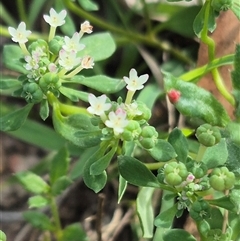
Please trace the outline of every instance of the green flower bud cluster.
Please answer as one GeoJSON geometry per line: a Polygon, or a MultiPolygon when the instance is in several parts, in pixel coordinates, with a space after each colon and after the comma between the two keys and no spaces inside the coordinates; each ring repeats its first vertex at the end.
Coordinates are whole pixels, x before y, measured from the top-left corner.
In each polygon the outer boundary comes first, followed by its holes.
{"type": "Polygon", "coordinates": [[[128,124],[124,129],[124,132],[122,134],[122,138],[126,141],[132,141],[138,139],[139,136],[142,130],[140,126],[139,122],[138,122],[134,120],[130,120],[128,124]]]}
{"type": "Polygon", "coordinates": [[[232,6],[233,2],[233,0],[214,0],[210,3],[212,3],[212,7],[213,7],[215,11],[219,12],[221,11],[225,11],[229,10],[232,6]]]}
{"type": "Polygon", "coordinates": [[[192,218],[196,221],[200,221],[207,218],[210,218],[211,214],[211,209],[209,204],[204,200],[198,200],[193,203],[189,213],[192,218]]]}
{"type": "Polygon", "coordinates": [[[183,163],[172,162],[165,164],[163,173],[164,175],[164,179],[165,183],[166,183],[172,186],[176,186],[180,185],[183,181],[185,181],[189,173],[186,167],[183,163]]]}
{"type": "Polygon", "coordinates": [[[227,241],[229,240],[228,233],[222,233],[222,230],[218,229],[212,229],[208,231],[207,234],[206,241],[215,241],[213,240],[222,241],[227,241]]]}
{"type": "Polygon", "coordinates": [[[144,126],[139,137],[139,142],[143,148],[147,149],[151,149],[156,145],[158,137],[158,133],[154,127],[152,126],[144,126]]]}
{"type": "Polygon", "coordinates": [[[201,178],[206,175],[208,170],[207,166],[203,163],[201,162],[197,162],[193,160],[190,158],[188,158],[186,164],[186,166],[189,172],[191,172],[197,179],[201,178]]]}
{"type": "Polygon", "coordinates": [[[21,93],[21,97],[24,97],[28,103],[38,103],[42,101],[43,97],[44,96],[42,91],[38,84],[31,82],[33,83],[28,83],[24,85],[22,95],[21,93]]]}
{"type": "Polygon", "coordinates": [[[50,72],[43,75],[39,81],[39,85],[45,94],[46,93],[49,91],[53,93],[54,95],[58,97],[59,96],[59,92],[58,90],[61,86],[61,82],[58,75],[55,73],[50,73],[50,72]]]}
{"type": "Polygon", "coordinates": [[[138,101],[136,101],[138,109],[138,110],[140,114],[134,116],[133,119],[139,121],[140,121],[141,124],[147,122],[151,117],[151,110],[147,107],[145,103],[138,101]]]}
{"type": "Polygon", "coordinates": [[[221,134],[219,129],[217,128],[219,127],[212,126],[209,124],[204,124],[198,127],[196,132],[196,136],[199,142],[203,145],[207,147],[213,146],[218,143],[221,139],[221,134]]]}
{"type": "Polygon", "coordinates": [[[59,55],[58,54],[62,47],[64,43],[64,38],[60,36],[55,36],[49,43],[49,51],[55,55],[59,55]]]}
{"type": "Polygon", "coordinates": [[[219,168],[215,168],[212,172],[210,177],[209,182],[212,188],[218,191],[222,191],[230,189],[234,186],[235,182],[235,177],[234,173],[229,171],[227,167],[221,167],[219,168]]]}

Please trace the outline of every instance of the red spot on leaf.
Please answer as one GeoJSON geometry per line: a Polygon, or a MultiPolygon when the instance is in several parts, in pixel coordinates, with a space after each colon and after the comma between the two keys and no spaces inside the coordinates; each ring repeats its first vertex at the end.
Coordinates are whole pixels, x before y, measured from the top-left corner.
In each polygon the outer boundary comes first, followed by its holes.
{"type": "Polygon", "coordinates": [[[177,102],[178,102],[179,98],[180,98],[181,94],[178,90],[172,89],[167,93],[167,95],[171,103],[174,104],[177,102]]]}

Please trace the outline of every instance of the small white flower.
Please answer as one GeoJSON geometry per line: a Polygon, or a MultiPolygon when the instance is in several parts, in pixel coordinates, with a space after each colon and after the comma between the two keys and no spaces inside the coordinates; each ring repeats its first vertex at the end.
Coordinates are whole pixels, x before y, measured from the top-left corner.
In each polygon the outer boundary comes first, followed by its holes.
{"type": "Polygon", "coordinates": [[[122,108],[118,108],[115,112],[111,111],[108,116],[109,119],[105,121],[105,125],[108,127],[113,129],[115,135],[117,136],[123,132],[125,127],[127,126],[129,121],[126,119],[127,115],[127,114],[122,108]]]}
{"type": "Polygon", "coordinates": [[[26,24],[23,22],[21,22],[18,26],[18,28],[16,29],[12,27],[8,27],[8,31],[12,37],[12,40],[15,42],[22,43],[26,43],[28,41],[28,37],[31,33],[31,31],[30,30],[26,30],[26,24]]]}
{"type": "Polygon", "coordinates": [[[25,66],[26,70],[32,70],[36,69],[35,70],[39,68],[38,60],[37,60],[31,56],[30,55],[26,55],[28,56],[25,56],[25,60],[27,63],[25,66]]]}
{"type": "Polygon", "coordinates": [[[39,47],[36,48],[36,49],[32,51],[32,57],[37,61],[39,61],[41,57],[46,56],[47,56],[45,52],[44,53],[43,48],[39,47]]]}
{"type": "Polygon", "coordinates": [[[93,94],[89,94],[88,97],[89,102],[91,106],[87,108],[88,112],[92,114],[94,114],[100,116],[104,114],[105,112],[111,108],[111,103],[106,103],[107,97],[106,95],[102,95],[98,97],[97,97],[93,94]]]}
{"type": "Polygon", "coordinates": [[[85,22],[81,24],[81,32],[84,33],[88,33],[88,34],[92,33],[93,26],[91,26],[89,21],[85,21],[85,22]]]}
{"type": "Polygon", "coordinates": [[[61,47],[66,51],[73,51],[73,50],[77,52],[82,50],[86,47],[84,46],[86,45],[78,43],[80,42],[80,38],[81,38],[79,33],[76,32],[73,36],[74,37],[70,38],[67,36],[64,37],[65,44],[61,47]]]}
{"type": "Polygon", "coordinates": [[[65,20],[64,20],[67,14],[67,11],[65,10],[63,10],[59,13],[57,13],[52,7],[50,10],[50,15],[43,15],[44,20],[51,26],[54,27],[62,26],[65,22],[65,20]]]}
{"type": "Polygon", "coordinates": [[[131,69],[129,73],[129,78],[127,77],[123,77],[123,78],[127,85],[126,88],[131,91],[134,91],[142,89],[144,87],[143,84],[147,81],[149,76],[147,75],[149,74],[145,74],[138,77],[137,72],[135,69],[131,69]]]}
{"type": "Polygon", "coordinates": [[[57,67],[54,63],[50,63],[48,66],[48,70],[53,73],[57,73],[57,67]]]}
{"type": "Polygon", "coordinates": [[[90,56],[86,56],[82,58],[81,65],[83,69],[86,69],[93,68],[94,64],[94,62],[93,58],[90,57],[90,56]]]}
{"type": "Polygon", "coordinates": [[[76,52],[74,51],[68,52],[62,49],[61,51],[60,49],[59,56],[59,64],[67,70],[69,70],[73,69],[76,65],[80,64],[81,59],[80,58],[76,56],[76,52]]]}

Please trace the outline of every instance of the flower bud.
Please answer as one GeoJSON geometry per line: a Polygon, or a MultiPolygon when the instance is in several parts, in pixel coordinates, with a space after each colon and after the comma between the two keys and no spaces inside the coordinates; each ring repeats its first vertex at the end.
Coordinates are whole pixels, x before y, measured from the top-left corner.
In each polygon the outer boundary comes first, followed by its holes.
{"type": "Polygon", "coordinates": [[[199,200],[193,203],[189,213],[190,213],[190,216],[196,221],[200,221],[206,218],[209,218],[211,216],[210,211],[210,206],[206,201],[202,200],[199,200]]]}
{"type": "Polygon", "coordinates": [[[151,149],[152,148],[156,145],[158,136],[158,132],[156,131],[154,127],[150,126],[145,126],[142,130],[142,131],[139,137],[139,141],[143,148],[147,149],[151,149]]]}
{"type": "Polygon", "coordinates": [[[151,110],[147,107],[145,103],[138,101],[136,101],[137,105],[137,110],[138,108],[139,113],[141,113],[140,115],[136,115],[134,118],[134,120],[138,120],[139,121],[143,120],[144,122],[149,120],[151,116],[151,110]]]}
{"type": "Polygon", "coordinates": [[[178,90],[172,89],[167,93],[167,97],[168,96],[170,102],[173,104],[177,103],[181,95],[181,94],[178,90]]]}
{"type": "Polygon", "coordinates": [[[64,43],[64,38],[59,36],[55,36],[49,43],[49,51],[53,53],[54,55],[58,55],[59,51],[61,50],[64,43]]]}
{"type": "Polygon", "coordinates": [[[47,73],[39,80],[39,84],[42,90],[46,93],[49,91],[51,91],[53,94],[58,95],[58,90],[61,86],[61,82],[58,75],[55,73],[47,73]]]}
{"type": "Polygon", "coordinates": [[[167,164],[166,164],[164,168],[164,170],[165,182],[170,185],[176,186],[180,185],[183,181],[185,181],[189,173],[188,172],[186,167],[183,163],[171,162],[167,164]]]}
{"type": "Polygon", "coordinates": [[[209,180],[209,182],[212,188],[218,191],[222,191],[230,189],[234,186],[235,182],[235,177],[234,173],[229,171],[227,168],[228,167],[219,167],[221,168],[216,168],[212,171],[211,176],[209,180]]]}
{"type": "Polygon", "coordinates": [[[221,134],[218,128],[209,124],[204,124],[198,127],[196,132],[196,136],[199,142],[203,145],[209,147],[214,145],[218,143],[221,139],[221,134]]]}
{"type": "Polygon", "coordinates": [[[38,84],[33,82],[32,82],[24,85],[22,94],[21,96],[25,98],[28,103],[39,103],[43,98],[43,93],[38,84]]]}
{"type": "Polygon", "coordinates": [[[226,11],[230,9],[233,3],[233,1],[231,0],[214,0],[211,2],[212,4],[213,9],[217,11],[218,12],[222,11],[226,11]]]}
{"type": "Polygon", "coordinates": [[[130,120],[128,124],[124,129],[124,132],[122,134],[123,139],[126,141],[131,141],[137,139],[141,132],[141,128],[138,122],[133,120],[130,120]]]}
{"type": "Polygon", "coordinates": [[[207,166],[203,163],[201,162],[197,162],[193,160],[190,158],[188,158],[186,164],[186,166],[189,172],[191,172],[197,179],[201,178],[207,174],[207,170],[208,170],[207,166]]]}
{"type": "Polygon", "coordinates": [[[48,48],[48,45],[46,41],[42,39],[39,39],[30,44],[28,48],[30,53],[31,53],[36,50],[40,48],[41,49],[46,53],[48,48]]]}

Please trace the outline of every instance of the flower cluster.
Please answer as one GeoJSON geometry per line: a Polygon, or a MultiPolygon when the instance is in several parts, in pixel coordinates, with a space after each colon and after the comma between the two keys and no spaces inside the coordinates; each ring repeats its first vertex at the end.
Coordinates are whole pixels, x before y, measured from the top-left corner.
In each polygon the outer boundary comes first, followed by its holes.
{"type": "Polygon", "coordinates": [[[44,15],[43,18],[50,26],[48,41],[41,39],[32,42],[27,48],[26,43],[32,31],[26,30],[26,24],[22,21],[16,29],[9,27],[8,29],[13,41],[18,42],[23,52],[25,64],[23,64],[26,71],[25,77],[20,77],[25,81],[22,86],[27,85],[27,87],[24,87],[21,95],[25,98],[27,102],[36,103],[41,101],[40,95],[44,98],[50,90],[55,95],[59,95],[58,90],[61,86],[62,81],[70,78],[79,73],[83,69],[93,68],[94,63],[92,58],[89,56],[82,56],[81,52],[86,46],[80,43],[81,38],[85,33],[89,34],[92,33],[92,27],[88,21],[82,23],[79,32],[74,33],[72,37],[64,36],[66,37],[56,36],[55,33],[57,27],[62,26],[65,22],[65,18],[67,14],[66,10],[63,10],[58,13],[51,7],[49,15],[44,15]],[[34,83],[34,87],[29,88],[29,83],[34,83]],[[38,95],[38,99],[34,97],[38,95]],[[37,94],[33,91],[36,90],[37,94]]]}
{"type": "Polygon", "coordinates": [[[146,149],[150,149],[154,147],[157,141],[158,134],[154,127],[148,125],[147,122],[151,116],[151,112],[146,105],[141,102],[137,101],[132,101],[133,94],[144,87],[143,84],[148,80],[148,75],[146,74],[138,77],[136,69],[131,69],[129,73],[129,77],[123,77],[123,79],[127,85],[125,86],[128,90],[127,96],[125,102],[123,103],[120,97],[117,102],[111,102],[104,94],[98,97],[92,94],[89,94],[88,98],[90,105],[87,109],[89,113],[99,118],[99,126],[102,130],[103,135],[103,139],[115,137],[127,141],[136,141],[138,145],[146,149]]]}

